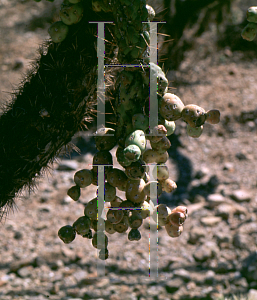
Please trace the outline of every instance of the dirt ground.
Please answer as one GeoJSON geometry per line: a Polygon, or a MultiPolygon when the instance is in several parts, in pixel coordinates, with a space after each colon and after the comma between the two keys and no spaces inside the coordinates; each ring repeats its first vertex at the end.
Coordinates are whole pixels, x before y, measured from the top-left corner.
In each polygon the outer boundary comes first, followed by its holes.
{"type": "MultiPolygon", "coordinates": [[[[233,294],[248,296],[250,300],[257,299],[257,134],[257,53],[256,41],[250,43],[242,40],[238,28],[245,17],[244,13],[252,3],[243,0],[235,2],[233,10],[236,19],[233,30],[218,35],[215,26],[195,40],[195,46],[188,52],[179,70],[166,72],[170,87],[169,91],[178,95],[185,104],[197,104],[206,110],[219,109],[221,113],[221,122],[215,125],[205,124],[203,133],[199,139],[187,137],[185,123],[177,120],[175,134],[171,136],[170,159],[168,163],[171,178],[179,185],[173,194],[163,194],[159,201],[172,207],[182,204],[189,208],[189,217],[185,224],[183,234],[177,239],[169,238],[163,229],[159,229],[158,259],[158,278],[149,278],[149,223],[145,223],[141,231],[142,239],[138,242],[129,242],[126,234],[109,235],[110,258],[105,263],[106,277],[97,277],[97,255],[89,241],[78,236],[72,244],[64,245],[56,234],[60,227],[72,223],[83,214],[83,204],[95,196],[96,186],[83,189],[80,203],[71,202],[66,191],[74,184],[73,177],[77,170],[87,168],[92,161],[93,154],[86,149],[93,148],[91,140],[82,134],[81,140],[74,139],[81,151],[81,155],[72,155],[71,159],[61,159],[59,164],[55,164],[51,174],[41,179],[38,190],[30,195],[26,194],[16,203],[19,208],[9,215],[1,227],[0,254],[0,300],[91,299],[130,300],[222,299],[222,295],[229,296],[233,294]],[[235,35],[230,46],[231,35],[235,35]]],[[[0,0],[0,103],[10,100],[11,92],[18,86],[36,55],[38,47],[48,36],[47,30],[60,3],[9,0],[0,0]]]]}

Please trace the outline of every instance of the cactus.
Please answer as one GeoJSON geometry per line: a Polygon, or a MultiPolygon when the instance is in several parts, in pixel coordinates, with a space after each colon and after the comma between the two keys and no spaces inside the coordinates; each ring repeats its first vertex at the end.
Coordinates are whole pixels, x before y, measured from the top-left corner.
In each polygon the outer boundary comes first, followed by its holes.
{"type": "Polygon", "coordinates": [[[92,246],[100,249],[99,258],[103,260],[109,258],[107,233],[125,233],[130,228],[128,239],[135,242],[141,238],[139,229],[145,219],[151,214],[159,226],[165,226],[168,236],[177,237],[182,233],[187,214],[186,208],[180,206],[171,211],[164,203],[155,207],[151,199],[151,190],[156,186],[158,198],[163,191],[169,193],[176,189],[176,184],[169,176],[169,171],[165,163],[168,159],[168,149],[172,146],[167,136],[175,132],[175,121],[180,119],[188,124],[187,131],[189,136],[196,138],[202,133],[205,121],[214,124],[218,123],[220,115],[217,110],[210,110],[206,113],[204,109],[194,104],[184,105],[178,96],[168,93],[168,81],[163,70],[156,64],[150,61],[150,28],[149,21],[155,17],[155,11],[143,0],[134,0],[133,5],[127,0],[68,1],[64,0],[60,10],[60,21],[51,25],[49,32],[52,41],[48,42],[46,47],[41,50],[41,56],[33,72],[31,72],[9,106],[5,110],[0,120],[0,135],[3,141],[0,156],[3,161],[0,177],[3,181],[4,187],[0,192],[1,207],[11,203],[24,186],[33,187],[35,180],[57,157],[63,147],[68,145],[73,135],[80,130],[84,130],[96,111],[97,61],[96,37],[97,27],[87,21],[114,21],[115,26],[108,26],[109,32],[106,37],[110,42],[106,48],[107,61],[118,61],[121,66],[114,68],[115,80],[111,81],[111,70],[106,77],[112,89],[114,128],[100,128],[95,134],[95,142],[98,152],[94,155],[92,169],[78,170],[74,175],[74,185],[66,193],[75,201],[79,201],[81,194],[81,189],[93,184],[98,186],[97,196],[89,201],[84,208],[84,215],[77,219],[72,226],[66,225],[59,230],[58,235],[64,243],[71,243],[77,234],[87,238],[92,238],[92,246]],[[149,127],[149,74],[156,79],[156,99],[158,99],[158,123],[151,131],[149,127]],[[113,159],[110,150],[118,144],[116,155],[118,161],[125,170],[113,168],[113,159]],[[104,165],[104,185],[98,182],[98,170],[104,165]],[[106,216],[102,216],[104,208],[100,200],[104,200],[110,203],[106,216]],[[150,181],[148,163],[155,163],[152,174],[155,181],[150,181]],[[116,189],[125,192],[125,201],[116,196],[116,189]],[[12,140],[3,131],[10,127],[12,140]],[[125,64],[135,64],[141,67],[121,67],[125,64]],[[148,139],[152,149],[145,149],[148,139]],[[100,190],[105,192],[104,199],[101,199],[100,190]],[[10,153],[15,164],[10,165],[10,153]],[[9,173],[3,176],[7,168],[9,173]],[[37,85],[37,89],[32,88],[37,85]]]}

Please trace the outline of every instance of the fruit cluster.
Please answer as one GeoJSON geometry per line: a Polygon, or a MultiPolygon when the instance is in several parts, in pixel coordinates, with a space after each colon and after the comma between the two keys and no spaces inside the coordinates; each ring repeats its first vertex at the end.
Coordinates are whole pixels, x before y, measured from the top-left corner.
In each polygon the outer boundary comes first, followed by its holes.
{"type": "Polygon", "coordinates": [[[248,41],[253,41],[256,36],[257,32],[257,6],[252,6],[248,8],[247,13],[247,21],[249,22],[244,29],[243,29],[241,34],[242,38],[248,41]]]}

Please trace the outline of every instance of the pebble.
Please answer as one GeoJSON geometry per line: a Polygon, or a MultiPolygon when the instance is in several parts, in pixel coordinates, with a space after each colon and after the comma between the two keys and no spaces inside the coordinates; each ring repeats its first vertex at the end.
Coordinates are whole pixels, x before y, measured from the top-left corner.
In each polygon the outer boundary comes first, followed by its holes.
{"type": "Polygon", "coordinates": [[[248,293],[248,300],[257,300],[257,290],[255,289],[250,289],[248,293]]]}
{"type": "Polygon", "coordinates": [[[246,201],[248,202],[250,201],[252,196],[251,195],[248,191],[241,189],[237,190],[236,190],[232,192],[231,197],[234,200],[238,202],[242,202],[246,201]]]}
{"type": "Polygon", "coordinates": [[[220,194],[212,194],[208,195],[208,196],[206,200],[207,200],[207,205],[211,208],[213,208],[225,202],[225,197],[220,194]]]}
{"type": "Polygon", "coordinates": [[[168,293],[173,293],[179,290],[181,286],[183,286],[184,283],[182,279],[178,278],[173,279],[169,280],[168,280],[165,285],[165,288],[168,293]]]}
{"type": "Polygon", "coordinates": [[[222,218],[221,217],[209,216],[208,217],[204,217],[200,219],[200,223],[201,221],[202,225],[207,226],[211,226],[211,227],[216,225],[222,221],[222,218]]]}

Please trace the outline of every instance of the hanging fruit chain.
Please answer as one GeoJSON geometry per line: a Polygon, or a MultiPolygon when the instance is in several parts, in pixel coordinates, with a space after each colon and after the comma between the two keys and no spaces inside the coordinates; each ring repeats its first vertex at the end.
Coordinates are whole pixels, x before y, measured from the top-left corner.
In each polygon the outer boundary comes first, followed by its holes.
{"type": "MultiPolygon", "coordinates": [[[[151,190],[157,187],[157,198],[163,191],[170,193],[176,189],[176,183],[169,176],[169,171],[165,163],[169,159],[168,150],[171,145],[168,136],[175,132],[175,121],[181,119],[187,123],[187,135],[197,139],[202,133],[204,123],[217,124],[220,118],[220,112],[216,110],[210,110],[206,112],[203,108],[192,104],[185,106],[178,96],[168,93],[168,80],[160,67],[150,61],[149,47],[150,39],[150,24],[144,22],[153,20],[155,13],[153,9],[142,0],[112,0],[111,4],[106,1],[93,1],[92,6],[95,11],[112,11],[115,21],[114,37],[118,48],[117,58],[121,66],[116,76],[114,99],[114,112],[116,119],[116,128],[101,128],[95,134],[95,143],[98,151],[93,158],[92,169],[83,169],[76,172],[74,176],[74,185],[69,189],[67,194],[76,202],[80,197],[81,189],[93,184],[99,187],[97,191],[98,196],[90,200],[85,207],[84,214],[74,222],[72,226],[67,225],[60,228],[58,235],[65,244],[73,241],[77,234],[92,240],[93,247],[100,249],[99,258],[103,260],[108,259],[108,238],[106,234],[124,233],[128,231],[128,240],[137,242],[141,237],[139,229],[142,225],[144,219],[151,217],[160,226],[164,226],[168,235],[172,237],[177,237],[183,232],[183,225],[187,217],[187,207],[179,206],[172,210],[164,204],[154,205],[151,199],[151,190]],[[149,123],[149,88],[150,68],[157,79],[158,123],[153,129],[150,136],[149,123]],[[104,201],[109,206],[99,210],[98,191],[104,189],[104,201]],[[109,151],[117,145],[116,158],[123,169],[114,168],[112,155],[109,151]],[[98,167],[104,166],[104,186],[99,186],[98,167]],[[155,181],[150,181],[149,164],[155,164],[152,175],[155,181]],[[116,195],[117,189],[124,192],[126,199],[122,199],[116,195]],[[125,65],[136,63],[137,67],[125,67],[125,65]],[[146,149],[147,139],[150,143],[151,149],[146,149]],[[107,213],[102,218],[104,209],[107,213]],[[98,230],[102,225],[103,230],[98,230]]],[[[53,42],[59,43],[64,40],[71,25],[79,22],[83,15],[83,11],[78,0],[72,0],[62,3],[60,14],[61,21],[52,24],[49,30],[53,42]]]]}
{"type": "Polygon", "coordinates": [[[257,6],[252,6],[250,7],[249,7],[246,14],[247,16],[247,21],[249,22],[244,29],[243,29],[241,34],[242,38],[248,41],[253,41],[256,36],[257,32],[257,6]]]}

